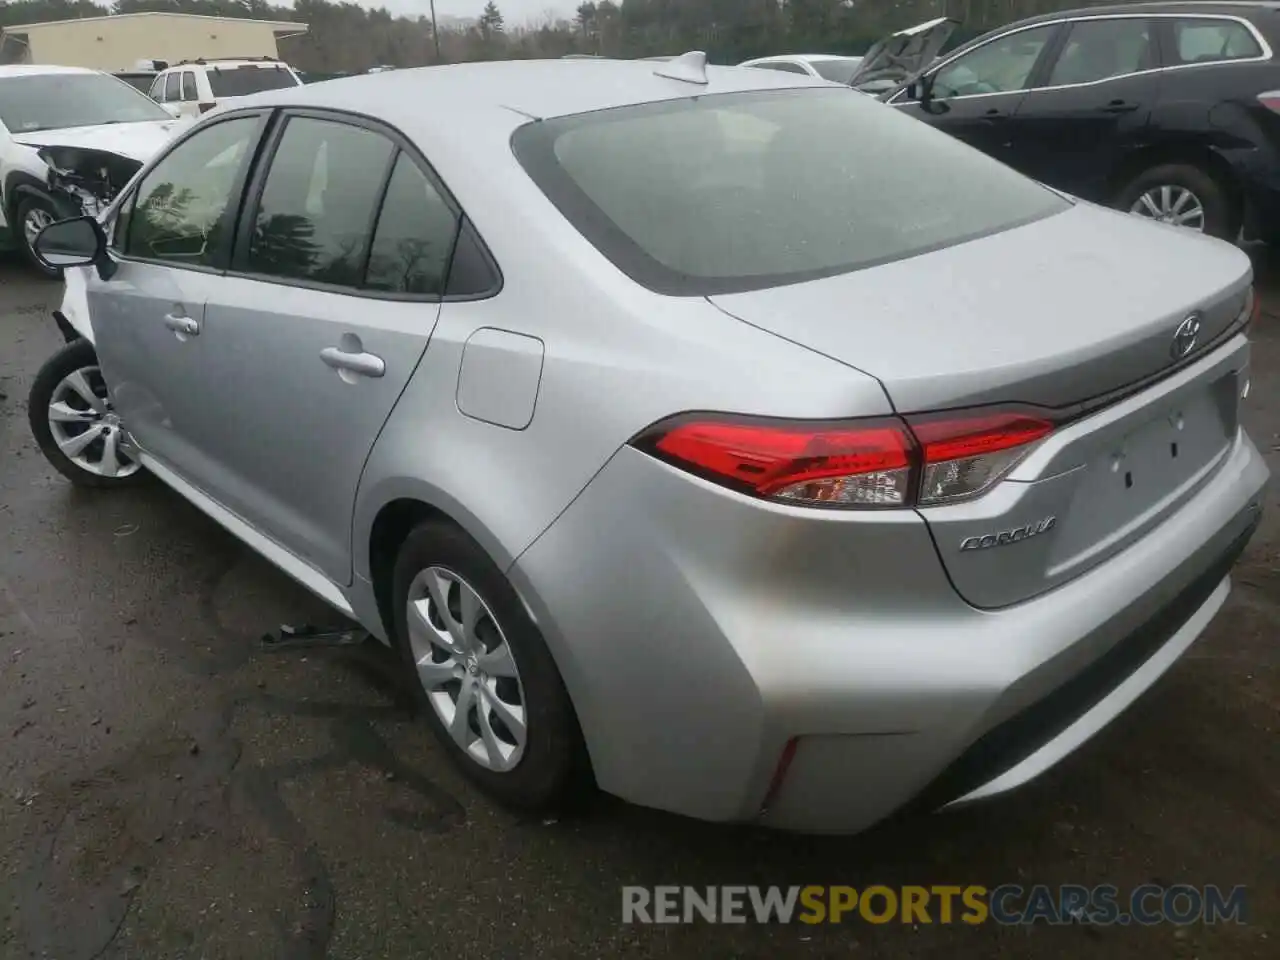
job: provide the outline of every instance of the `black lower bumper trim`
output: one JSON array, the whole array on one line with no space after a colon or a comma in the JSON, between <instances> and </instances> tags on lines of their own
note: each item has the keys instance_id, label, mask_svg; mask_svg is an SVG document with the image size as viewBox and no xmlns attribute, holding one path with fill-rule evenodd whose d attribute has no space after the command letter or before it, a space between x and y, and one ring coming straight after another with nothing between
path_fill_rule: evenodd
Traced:
<instances>
[{"instance_id":1,"label":"black lower bumper trim","mask_svg":"<svg viewBox=\"0 0 1280 960\"><path fill-rule=\"evenodd\" d=\"M1189 585L1140 627L1050 694L989 730L937 776L903 811L919 813L936 810L993 780L1040 749L1091 710L1145 663L1202 607L1242 553L1261 520L1260 512L1250 525L1229 547Z\"/></svg>"}]
</instances>

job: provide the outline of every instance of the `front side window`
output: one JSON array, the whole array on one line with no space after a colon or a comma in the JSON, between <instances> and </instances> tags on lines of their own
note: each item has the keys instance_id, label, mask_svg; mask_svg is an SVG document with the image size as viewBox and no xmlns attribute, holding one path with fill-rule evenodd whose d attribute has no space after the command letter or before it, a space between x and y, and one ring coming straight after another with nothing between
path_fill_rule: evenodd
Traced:
<instances>
[{"instance_id":1,"label":"front side window","mask_svg":"<svg viewBox=\"0 0 1280 960\"><path fill-rule=\"evenodd\" d=\"M157 76L151 86L149 96L154 100L158 102L163 99L163 95L165 80L165 76Z\"/></svg>"},{"instance_id":2,"label":"front side window","mask_svg":"<svg viewBox=\"0 0 1280 960\"><path fill-rule=\"evenodd\" d=\"M394 145L379 133L349 124L306 117L290 118L271 162L254 219L246 266L249 273L352 287L361 285L379 198Z\"/></svg>"},{"instance_id":3,"label":"front side window","mask_svg":"<svg viewBox=\"0 0 1280 960\"><path fill-rule=\"evenodd\" d=\"M288 70L279 66L266 66L247 65L243 66L212 66L207 69L206 74L213 96L217 98L244 96L264 91L291 87L299 85L297 78Z\"/></svg>"},{"instance_id":4,"label":"front side window","mask_svg":"<svg viewBox=\"0 0 1280 960\"><path fill-rule=\"evenodd\" d=\"M526 124L511 141L519 162L568 220L625 273L654 290L679 295L707 295L768 287L846 272L915 255L1007 229L1069 208L1067 201L1012 169L909 115L843 89L826 87L717 95L601 111Z\"/></svg>"},{"instance_id":5,"label":"front side window","mask_svg":"<svg viewBox=\"0 0 1280 960\"><path fill-rule=\"evenodd\" d=\"M1049 77L1048 86L1088 83L1131 74L1152 67L1155 61L1152 23L1139 17L1114 19L1081 21L1071 25L1068 39Z\"/></svg>"},{"instance_id":6,"label":"front side window","mask_svg":"<svg viewBox=\"0 0 1280 960\"><path fill-rule=\"evenodd\" d=\"M938 98L1012 92L1025 89L1035 65L1052 34L1053 26L1045 26L1016 32L989 42L962 56L937 72L933 79L932 96Z\"/></svg>"},{"instance_id":7,"label":"front side window","mask_svg":"<svg viewBox=\"0 0 1280 960\"><path fill-rule=\"evenodd\" d=\"M1252 32L1239 21L1214 19L1180 19L1173 22L1175 42L1175 64L1190 64L1254 58L1262 56L1262 50Z\"/></svg>"},{"instance_id":8,"label":"front side window","mask_svg":"<svg viewBox=\"0 0 1280 960\"><path fill-rule=\"evenodd\" d=\"M239 117L214 124L181 143L159 161L138 186L125 244L127 256L172 262L176 265L215 266L227 249L240 175L258 133L259 117Z\"/></svg>"},{"instance_id":9,"label":"front side window","mask_svg":"<svg viewBox=\"0 0 1280 960\"><path fill-rule=\"evenodd\" d=\"M391 292L438 296L443 293L459 220L452 209L428 179L406 154L401 153L397 159L386 193L371 248L365 285L369 289Z\"/></svg>"},{"instance_id":10,"label":"front side window","mask_svg":"<svg viewBox=\"0 0 1280 960\"><path fill-rule=\"evenodd\" d=\"M190 71L184 71L182 75L181 88L181 93L183 101L194 101L198 98L197 93L196 78L194 72Z\"/></svg>"},{"instance_id":11,"label":"front side window","mask_svg":"<svg viewBox=\"0 0 1280 960\"><path fill-rule=\"evenodd\" d=\"M0 81L0 122L13 134L104 124L173 119L146 95L106 74L98 73L51 73L3 77Z\"/></svg>"}]
</instances>

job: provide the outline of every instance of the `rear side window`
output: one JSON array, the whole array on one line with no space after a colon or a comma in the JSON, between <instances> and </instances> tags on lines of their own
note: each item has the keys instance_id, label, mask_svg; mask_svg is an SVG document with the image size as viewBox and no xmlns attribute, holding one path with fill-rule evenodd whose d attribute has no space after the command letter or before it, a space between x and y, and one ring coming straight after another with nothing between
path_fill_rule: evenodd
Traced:
<instances>
[{"instance_id":1,"label":"rear side window","mask_svg":"<svg viewBox=\"0 0 1280 960\"><path fill-rule=\"evenodd\" d=\"M296 78L285 68L273 66L264 67L256 66L234 66L230 67L211 67L205 72L214 98L244 96L264 91L292 87L298 85Z\"/></svg>"},{"instance_id":2,"label":"rear side window","mask_svg":"<svg viewBox=\"0 0 1280 960\"><path fill-rule=\"evenodd\" d=\"M453 210L421 171L405 154L401 153L397 159L387 190L373 239L365 284L368 289L398 293L437 295L443 294L458 223Z\"/></svg>"},{"instance_id":3,"label":"rear side window","mask_svg":"<svg viewBox=\"0 0 1280 960\"><path fill-rule=\"evenodd\" d=\"M184 71L182 75L182 99L185 101L193 101L197 100L197 90L195 74L191 71Z\"/></svg>"},{"instance_id":4,"label":"rear side window","mask_svg":"<svg viewBox=\"0 0 1280 960\"><path fill-rule=\"evenodd\" d=\"M804 74L807 72L800 66L793 63L781 61L754 64L753 66L760 68L783 72L789 72L799 74Z\"/></svg>"},{"instance_id":5,"label":"rear side window","mask_svg":"<svg viewBox=\"0 0 1280 960\"><path fill-rule=\"evenodd\" d=\"M811 65L820 76L827 80L845 84L849 83L860 63L860 59L850 58L842 60L813 61Z\"/></svg>"},{"instance_id":6,"label":"rear side window","mask_svg":"<svg viewBox=\"0 0 1280 960\"><path fill-rule=\"evenodd\" d=\"M609 110L527 124L513 136L513 150L528 173L571 222L625 273L653 290L678 295L705 295L762 288L842 273L935 250L1042 218L1070 207L1061 197L956 139L875 100L836 87L717 95Z\"/></svg>"},{"instance_id":7,"label":"rear side window","mask_svg":"<svg viewBox=\"0 0 1280 960\"><path fill-rule=\"evenodd\" d=\"M164 101L169 102L177 101L181 99L180 87L180 75L176 72L167 75L165 80Z\"/></svg>"},{"instance_id":8,"label":"rear side window","mask_svg":"<svg viewBox=\"0 0 1280 960\"><path fill-rule=\"evenodd\" d=\"M1201 63L1253 58L1262 56L1262 50L1256 38L1244 24L1233 20L1209 19L1189 19L1173 21L1175 43L1174 48L1175 63L1182 64Z\"/></svg>"},{"instance_id":9,"label":"rear side window","mask_svg":"<svg viewBox=\"0 0 1280 960\"><path fill-rule=\"evenodd\" d=\"M257 209L249 244L247 269L250 273L351 287L361 285L377 207L394 147L387 138L368 129L332 121L296 116L289 120L273 157Z\"/></svg>"}]
</instances>

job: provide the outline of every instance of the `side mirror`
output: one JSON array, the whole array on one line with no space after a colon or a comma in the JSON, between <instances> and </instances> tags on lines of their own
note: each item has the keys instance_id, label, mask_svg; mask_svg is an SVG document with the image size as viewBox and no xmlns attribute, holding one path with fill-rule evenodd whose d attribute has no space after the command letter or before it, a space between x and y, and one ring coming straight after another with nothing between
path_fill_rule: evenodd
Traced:
<instances>
[{"instance_id":1,"label":"side mirror","mask_svg":"<svg viewBox=\"0 0 1280 960\"><path fill-rule=\"evenodd\" d=\"M907 94L910 99L923 103L931 99L933 90L933 75L921 75L912 79L907 88Z\"/></svg>"},{"instance_id":2,"label":"side mirror","mask_svg":"<svg viewBox=\"0 0 1280 960\"><path fill-rule=\"evenodd\" d=\"M114 266L107 256L107 242L105 232L97 219L91 216L81 217L60 221L47 226L37 236L32 246L33 251L45 265L56 269L71 267L96 265L105 280L114 272Z\"/></svg>"}]
</instances>

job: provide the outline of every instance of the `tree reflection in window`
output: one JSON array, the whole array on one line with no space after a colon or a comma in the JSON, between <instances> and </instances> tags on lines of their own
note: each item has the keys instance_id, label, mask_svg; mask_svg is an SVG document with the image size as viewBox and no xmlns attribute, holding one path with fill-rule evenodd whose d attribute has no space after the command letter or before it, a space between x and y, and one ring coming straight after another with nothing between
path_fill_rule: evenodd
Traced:
<instances>
[{"instance_id":1,"label":"tree reflection in window","mask_svg":"<svg viewBox=\"0 0 1280 960\"><path fill-rule=\"evenodd\" d=\"M291 117L272 160L254 221L248 256L251 273L351 287L360 285L371 228L385 172L394 147L388 139L373 131L343 123L306 117Z\"/></svg>"},{"instance_id":2,"label":"tree reflection in window","mask_svg":"<svg viewBox=\"0 0 1280 960\"><path fill-rule=\"evenodd\" d=\"M216 124L186 140L161 160L140 185L130 223L126 252L132 256L198 265L212 265L226 246L227 214L247 148L259 123L256 117L244 117Z\"/></svg>"},{"instance_id":3,"label":"tree reflection in window","mask_svg":"<svg viewBox=\"0 0 1280 960\"><path fill-rule=\"evenodd\" d=\"M371 289L393 292L438 295L443 292L449 262L458 226L457 217L419 168L403 152L397 160L388 188L371 250L366 285Z\"/></svg>"}]
</instances>

